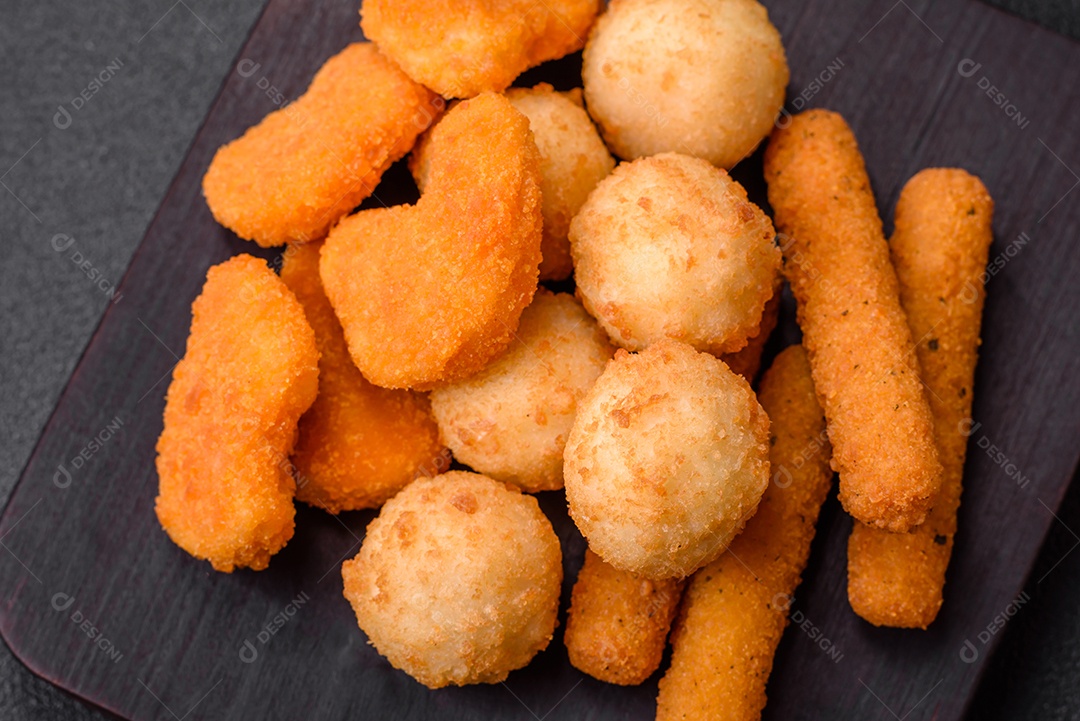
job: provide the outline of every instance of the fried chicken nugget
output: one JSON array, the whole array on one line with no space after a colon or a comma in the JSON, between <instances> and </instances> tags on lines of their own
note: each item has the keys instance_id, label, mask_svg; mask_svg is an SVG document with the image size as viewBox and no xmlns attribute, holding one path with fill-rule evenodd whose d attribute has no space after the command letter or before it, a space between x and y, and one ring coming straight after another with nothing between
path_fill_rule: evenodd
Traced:
<instances>
[{"instance_id":1,"label":"fried chicken nugget","mask_svg":"<svg viewBox=\"0 0 1080 721\"><path fill-rule=\"evenodd\" d=\"M412 80L368 43L354 43L327 61L315 76L308 90L297 101L273 112L239 138L219 148L203 180L203 193L216 220L243 238L267 247L321 238L333 224L371 194L386 169L409 151L416 138L438 115L445 101Z\"/></svg>"},{"instance_id":2,"label":"fried chicken nugget","mask_svg":"<svg viewBox=\"0 0 1080 721\"><path fill-rule=\"evenodd\" d=\"M658 685L657 720L749 721L758 719L766 701L766 686L776 649L788 620L788 609L806 563L820 508L828 493L832 475L829 465L830 453L822 410L816 399L806 355L800 346L793 346L780 353L762 379L759 401L773 420L770 455L773 477L756 513L726 552L691 578L672 637L673 651L670 667Z\"/></svg>"},{"instance_id":3,"label":"fried chicken nugget","mask_svg":"<svg viewBox=\"0 0 1080 721\"><path fill-rule=\"evenodd\" d=\"M677 610L683 587L683 580L671 579L655 581L633 573L614 568L590 550L586 550L584 562L574 586L564 639L571 664L578 669L600 680L619 685L636 685L642 683L659 667L672 621Z\"/></svg>"},{"instance_id":4,"label":"fried chicken nugget","mask_svg":"<svg viewBox=\"0 0 1080 721\"><path fill-rule=\"evenodd\" d=\"M530 89L510 88L505 92L511 103L529 119L541 157L541 187L543 222L542 259L539 271L541 280L562 280L568 278L574 271L568 238L570 223L597 184L613 170L615 162L583 107L580 89L566 93L556 92L550 84L542 83Z\"/></svg>"},{"instance_id":5,"label":"fried chicken nugget","mask_svg":"<svg viewBox=\"0 0 1080 721\"><path fill-rule=\"evenodd\" d=\"M443 450L427 396L410 391L383 389L368 382L353 364L339 323L325 295L319 275L319 261L322 242L289 246L285 254L280 277L298 298L315 333L320 352L319 392L315 402L299 421L299 437L292 456L297 478L296 499L336 514L340 511L379 507L432 464L443 458Z\"/></svg>"},{"instance_id":6,"label":"fried chicken nugget","mask_svg":"<svg viewBox=\"0 0 1080 721\"><path fill-rule=\"evenodd\" d=\"M973 396L973 385L984 297L983 276L992 239L993 202L980 179L960 169L927 169L914 176L904 187L896 208L895 231L890 243L891 256L898 275L901 299L913 337L919 339L916 349L934 420L937 447L944 470L943 484L926 521L907 534L890 534L856 522L848 545L848 595L854 612L875 625L925 629L935 618L942 604L942 593L956 529Z\"/></svg>"},{"instance_id":7,"label":"fried chicken nugget","mask_svg":"<svg viewBox=\"0 0 1080 721\"><path fill-rule=\"evenodd\" d=\"M341 221L330 233L323 248L320 269L325 290L342 325L354 362L369 381L383 387L424 389L474 375L509 344L524 308L530 303L537 285L542 223L539 183L539 155L526 119L502 95L484 94L453 107L433 130L430 140L428 184L416 205L361 211Z\"/></svg>"},{"instance_id":8,"label":"fried chicken nugget","mask_svg":"<svg viewBox=\"0 0 1080 721\"><path fill-rule=\"evenodd\" d=\"M370 525L358 555L341 566L345 593L368 640L390 663L430 688L503 681L511 671L522 667L550 643L556 623L562 577L561 548L556 534L534 498L480 474L452 471L433 478L416 480L389 501Z\"/></svg>"},{"instance_id":9,"label":"fried chicken nugget","mask_svg":"<svg viewBox=\"0 0 1080 721\"><path fill-rule=\"evenodd\" d=\"M380 49L414 79L448 98L468 98L486 91L502 91L523 71L547 60L557 59L582 48L587 34L601 7L601 0L498 0L365 0L361 10L361 25L365 35L379 45Z\"/></svg>"},{"instance_id":10,"label":"fried chicken nugget","mask_svg":"<svg viewBox=\"0 0 1080 721\"><path fill-rule=\"evenodd\" d=\"M774 132L765 154L765 175L778 229L786 235L784 270L798 303L797 316L834 449L833 468L840 473L840 500L847 511L859 521L894 532L905 532L923 521L941 485L942 471L934 441L933 418L920 379L914 344L899 298L899 290L864 163L852 131L838 114L820 109L793 116L790 125Z\"/></svg>"},{"instance_id":11,"label":"fried chicken nugget","mask_svg":"<svg viewBox=\"0 0 1080 721\"><path fill-rule=\"evenodd\" d=\"M159 479L156 513L163 528L174 542L196 558L208 560L217 571L230 572L236 567L266 568L270 558L292 537L294 526L294 482L288 457L296 438L298 420L314 401L318 385L318 352L315 336L296 297L262 260L242 254L210 269L201 294L192 305L193 318L185 356L175 367L167 395L163 430L158 440L156 465Z\"/></svg>"}]
</instances>

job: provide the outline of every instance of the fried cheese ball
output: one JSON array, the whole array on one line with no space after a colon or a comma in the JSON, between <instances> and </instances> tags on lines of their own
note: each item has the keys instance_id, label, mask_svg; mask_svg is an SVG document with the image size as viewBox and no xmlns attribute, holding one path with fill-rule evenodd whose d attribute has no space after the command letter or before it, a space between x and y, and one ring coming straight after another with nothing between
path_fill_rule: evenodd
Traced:
<instances>
[{"instance_id":1,"label":"fried cheese ball","mask_svg":"<svg viewBox=\"0 0 1080 721\"><path fill-rule=\"evenodd\" d=\"M563 451L579 402L603 370L613 351L605 334L572 296L540 290L521 318L519 328L509 350L476 375L456 383L438 387L431 394L431 404L442 436L457 460L490 477L513 484L528 493L563 488Z\"/></svg>"},{"instance_id":2,"label":"fried cheese ball","mask_svg":"<svg viewBox=\"0 0 1080 721\"><path fill-rule=\"evenodd\" d=\"M557 59L580 49L601 5L600 0L499 0L365 0L361 10L361 25L365 36L377 43L382 51L415 80L448 98L468 98L486 91L502 92L522 71L548 60Z\"/></svg>"},{"instance_id":3,"label":"fried cheese ball","mask_svg":"<svg viewBox=\"0 0 1080 721\"><path fill-rule=\"evenodd\" d=\"M960 169L935 168L921 171L905 184L895 210L895 231L888 246L900 285L900 297L913 338L919 339L916 350L934 421L936 444L944 470L942 487L925 522L905 534L895 534L855 522L848 544L848 595L853 610L870 624L923 629L935 620L943 601L943 588L956 530L965 458L970 432L974 377L985 293L983 279L992 238L993 201L980 179Z\"/></svg>"},{"instance_id":4,"label":"fried cheese ball","mask_svg":"<svg viewBox=\"0 0 1080 721\"><path fill-rule=\"evenodd\" d=\"M628 160L666 152L678 152L702 158L727 170L751 153L770 132L782 106L789 75L781 37L768 18L766 8L754 0L613 0L595 25L585 47L582 73L587 106L613 153Z\"/></svg>"},{"instance_id":5,"label":"fried cheese ball","mask_svg":"<svg viewBox=\"0 0 1080 721\"><path fill-rule=\"evenodd\" d=\"M770 219L746 197L745 189L721 170L700 159L671 152L622 164L598 185L571 224L569 235L578 291L587 310L596 317L616 345L637 351L662 338L674 338L716 355L740 351L759 330L765 305L773 295L782 260Z\"/></svg>"},{"instance_id":6,"label":"fried cheese ball","mask_svg":"<svg viewBox=\"0 0 1080 721\"><path fill-rule=\"evenodd\" d=\"M633 355L620 349L580 405L565 450L565 487L570 514L594 552L614 567L655 579L685 577L718 556L755 510L769 480L769 420L746 381L713 356L698 352L682 342L664 339Z\"/></svg>"},{"instance_id":7,"label":"fried cheese ball","mask_svg":"<svg viewBox=\"0 0 1080 721\"><path fill-rule=\"evenodd\" d=\"M203 180L203 191L214 218L239 236L265 247L321 238L338 219L350 212L375 189L385 169L408 152L417 137L438 115L445 101L412 80L368 43L354 43L325 63L301 98L273 112L239 138L219 148Z\"/></svg>"},{"instance_id":8,"label":"fried cheese ball","mask_svg":"<svg viewBox=\"0 0 1080 721\"><path fill-rule=\"evenodd\" d=\"M582 105L580 90L564 93L556 92L549 84L540 84L530 89L510 88L505 93L512 104L529 119L541 157L541 187L543 222L542 259L539 271L541 280L561 280L569 277L574 271L568 239L569 225L597 184L613 170L615 163Z\"/></svg>"},{"instance_id":9,"label":"fried cheese ball","mask_svg":"<svg viewBox=\"0 0 1080 721\"><path fill-rule=\"evenodd\" d=\"M570 662L574 667L600 680L617 685L636 685L642 683L659 667L671 625L682 597L683 583L680 579L651 580L634 573L615 569L590 550L586 550L584 563L574 584L564 639Z\"/></svg>"},{"instance_id":10,"label":"fried cheese ball","mask_svg":"<svg viewBox=\"0 0 1080 721\"><path fill-rule=\"evenodd\" d=\"M793 346L780 353L761 381L760 403L773 419L770 454L773 479L763 496L757 513L723 555L696 573L690 581L672 637L673 654L670 667L658 686L657 721L758 721L766 701L766 686L794 594L807 561L819 512L831 485L830 452L822 410L816 399L806 355L800 346Z\"/></svg>"},{"instance_id":11,"label":"fried cheese ball","mask_svg":"<svg viewBox=\"0 0 1080 721\"><path fill-rule=\"evenodd\" d=\"M238 566L261 571L294 534L294 485L288 458L296 439L297 420L313 403L318 389L318 352L315 336L296 297L262 260L242 254L210 269L201 294L192 305L193 318L184 358L176 365L167 395L163 430L158 440L156 465L159 478L156 512L161 525L175 543L196 558L208 560L216 571L230 572Z\"/></svg>"},{"instance_id":12,"label":"fried cheese ball","mask_svg":"<svg viewBox=\"0 0 1080 721\"><path fill-rule=\"evenodd\" d=\"M774 132L765 154L764 172L778 228L785 234L785 272L797 302L797 317L833 448L833 467L839 474L839 498L846 511L861 522L893 532L905 532L923 522L941 485L943 471L935 445L933 416L922 384L914 341L900 299L900 291L865 166L853 132L839 114L815 109L793 116L789 125Z\"/></svg>"},{"instance_id":13,"label":"fried cheese ball","mask_svg":"<svg viewBox=\"0 0 1080 721\"><path fill-rule=\"evenodd\" d=\"M556 623L562 575L561 548L551 525L534 498L480 474L452 471L439 476L416 480L384 505L378 517L370 523L358 556L342 564L344 591L369 642L396 667L430 688L503 681L511 671L522 667L550 643Z\"/></svg>"},{"instance_id":14,"label":"fried cheese ball","mask_svg":"<svg viewBox=\"0 0 1080 721\"><path fill-rule=\"evenodd\" d=\"M749 339L747 345L737 352L720 356L721 360L725 362L731 370L745 378L747 382L753 384L760 370L761 362L765 347L771 335L778 323L781 299L780 285L778 282L776 292L766 305L764 309L761 323L758 333Z\"/></svg>"},{"instance_id":15,"label":"fried cheese ball","mask_svg":"<svg viewBox=\"0 0 1080 721\"><path fill-rule=\"evenodd\" d=\"M280 276L304 307L305 314L313 329L320 352L318 397L299 422L299 438L292 455L297 483L296 499L335 514L343 510L377 508L415 478L440 461L444 452L427 397L414 391L383 389L368 382L353 364L339 323L322 288L319 273L320 242L289 246L285 254Z\"/></svg>"},{"instance_id":16,"label":"fried cheese ball","mask_svg":"<svg viewBox=\"0 0 1080 721\"><path fill-rule=\"evenodd\" d=\"M501 95L485 94L457 105L437 124L429 141L429 178L417 204L361 211L342 220L330 233L322 250L320 270L324 288L342 325L353 361L368 380L382 387L422 389L472 376L509 345L523 309L530 303L537 286L542 221L539 182L539 155L526 119Z\"/></svg>"}]
</instances>

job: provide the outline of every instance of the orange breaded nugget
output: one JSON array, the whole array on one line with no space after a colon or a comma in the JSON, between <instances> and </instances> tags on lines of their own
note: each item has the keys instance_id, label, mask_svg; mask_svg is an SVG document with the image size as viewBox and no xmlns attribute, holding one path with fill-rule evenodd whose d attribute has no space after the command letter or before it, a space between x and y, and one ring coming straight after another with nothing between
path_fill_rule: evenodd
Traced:
<instances>
[{"instance_id":1,"label":"orange breaded nugget","mask_svg":"<svg viewBox=\"0 0 1080 721\"><path fill-rule=\"evenodd\" d=\"M422 472L433 476L435 464L447 465L427 396L410 391L382 389L369 383L353 364L339 323L325 295L319 275L319 259L322 242L290 246L284 255L281 278L298 298L315 333L320 352L319 395L299 424L299 439L292 455L297 475L297 499L336 514L340 511L379 507Z\"/></svg>"},{"instance_id":2,"label":"orange breaded nugget","mask_svg":"<svg viewBox=\"0 0 1080 721\"><path fill-rule=\"evenodd\" d=\"M354 362L368 380L383 387L424 389L472 375L507 346L536 289L540 258L541 224L538 153L527 119L501 95L485 94L453 107L433 130L428 146L428 181L417 205L361 211L345 219L330 232L322 252L321 276L327 294L342 325Z\"/></svg>"},{"instance_id":3,"label":"orange breaded nugget","mask_svg":"<svg viewBox=\"0 0 1080 721\"><path fill-rule=\"evenodd\" d=\"M923 521L941 485L942 469L934 442L932 416L920 379L914 345L899 298L899 290L862 157L851 129L837 113L813 109L793 117L789 126L775 131L765 154L765 177L785 253L784 270L798 303L797 315L812 368L815 387L828 420L829 436L834 448L833 467L840 475L840 499L845 509L860 522L902 533Z\"/></svg>"},{"instance_id":4,"label":"orange breaded nugget","mask_svg":"<svg viewBox=\"0 0 1080 721\"><path fill-rule=\"evenodd\" d=\"M635 685L642 683L659 667L670 627L682 594L683 582L679 579L651 580L637 574L613 568L590 550L586 550L584 562L574 586L564 639L571 664L585 673L612 684Z\"/></svg>"},{"instance_id":5,"label":"orange breaded nugget","mask_svg":"<svg viewBox=\"0 0 1080 721\"><path fill-rule=\"evenodd\" d=\"M914 176L903 189L895 213L895 231L889 246L899 281L901 299L913 337L919 339L916 349L934 420L936 443L945 474L941 490L926 521L907 534L889 534L856 522L848 545L848 595L854 612L875 625L925 629L936 617L942 603L942 592L955 534L972 405L974 377L984 297L982 276L990 250L993 203L980 179L960 169L927 169Z\"/></svg>"},{"instance_id":6,"label":"orange breaded nugget","mask_svg":"<svg viewBox=\"0 0 1080 721\"><path fill-rule=\"evenodd\" d=\"M806 563L819 511L831 485L830 452L822 410L816 399L806 355L800 346L793 346L780 353L762 379L759 400L772 419L770 459L773 475L756 514L721 557L692 576L672 638L673 650L670 668L659 683L657 720L747 721L758 719L766 700L765 690L776 649L788 620L788 609Z\"/></svg>"},{"instance_id":7,"label":"orange breaded nugget","mask_svg":"<svg viewBox=\"0 0 1080 721\"><path fill-rule=\"evenodd\" d=\"M159 488L155 512L172 541L197 558L209 560L216 570L230 572L236 567L267 568L270 556L282 548L293 534L295 486L288 457L296 439L297 421L314 401L318 385L318 352L315 337L298 300L262 260L242 254L210 269L202 293L192 305L193 318L185 356L175 367L166 402L163 431L157 443Z\"/></svg>"},{"instance_id":8,"label":"orange breaded nugget","mask_svg":"<svg viewBox=\"0 0 1080 721\"><path fill-rule=\"evenodd\" d=\"M444 101L412 80L368 43L355 43L327 61L315 76L308 90L299 99L272 113L238 139L219 148L203 180L203 193L216 220L243 238L265 247L323 237L328 228L372 193L386 168L409 151L418 135L436 118Z\"/></svg>"},{"instance_id":9,"label":"orange breaded nugget","mask_svg":"<svg viewBox=\"0 0 1080 721\"><path fill-rule=\"evenodd\" d=\"M739 351L721 355L720 359L724 361L732 371L744 377L748 383L753 384L760 369L762 356L767 341L778 324L781 296L781 289L779 283L774 295L766 304L763 310L760 327L757 333L748 339L747 345Z\"/></svg>"},{"instance_id":10,"label":"orange breaded nugget","mask_svg":"<svg viewBox=\"0 0 1080 721\"><path fill-rule=\"evenodd\" d=\"M589 30L601 7L601 0L499 0L365 0L361 10L361 25L365 36L377 43L382 51L401 66L412 78L448 98L468 98L485 91L502 91L524 70L547 60L556 59L582 48Z\"/></svg>"}]
</instances>

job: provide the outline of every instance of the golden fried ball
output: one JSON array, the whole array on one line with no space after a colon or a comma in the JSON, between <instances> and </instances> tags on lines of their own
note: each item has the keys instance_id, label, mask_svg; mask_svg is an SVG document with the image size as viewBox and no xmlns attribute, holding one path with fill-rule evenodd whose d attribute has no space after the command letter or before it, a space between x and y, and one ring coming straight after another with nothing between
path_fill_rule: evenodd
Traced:
<instances>
[{"instance_id":1,"label":"golden fried ball","mask_svg":"<svg viewBox=\"0 0 1080 721\"><path fill-rule=\"evenodd\" d=\"M555 629L562 571L559 540L534 498L480 474L452 471L430 479L417 479L388 502L370 525L358 555L342 565L344 592L371 644L395 666L430 688L503 681L510 671L523 667L548 644Z\"/></svg>"},{"instance_id":2,"label":"golden fried ball","mask_svg":"<svg viewBox=\"0 0 1080 721\"><path fill-rule=\"evenodd\" d=\"M520 325L509 351L477 375L460 382L438 388L431 393L432 408L443 439L458 460L480 472L530 492L563 488L563 450L580 400L591 387L613 353L605 334L572 296L540 290L522 316Z\"/></svg>"},{"instance_id":3,"label":"golden fried ball","mask_svg":"<svg viewBox=\"0 0 1080 721\"><path fill-rule=\"evenodd\" d=\"M667 153L622 164L598 185L571 224L569 237L575 266L577 288L587 310L595 316L617 345L636 351L662 338L674 338L716 355L740 350L759 330L764 306L772 296L782 260L770 219L748 199L742 186L706 161L679 154Z\"/></svg>"},{"instance_id":4,"label":"golden fried ball","mask_svg":"<svg viewBox=\"0 0 1080 721\"><path fill-rule=\"evenodd\" d=\"M783 103L789 75L781 37L768 18L766 8L754 0L614 0L595 25L584 50L583 79L588 111L599 125L609 147L621 158L631 159L669 151L682 152L706 159L727 170L752 152L769 133Z\"/></svg>"},{"instance_id":5,"label":"golden fried ball","mask_svg":"<svg viewBox=\"0 0 1080 721\"><path fill-rule=\"evenodd\" d=\"M539 274L540 280L561 280L571 276L573 269L567 237L570 222L597 184L612 171L615 163L582 105L580 88L563 94L555 91L550 85L543 83L530 89L510 88L505 93L514 107L528 118L541 158L541 182L543 229Z\"/></svg>"},{"instance_id":6,"label":"golden fried ball","mask_svg":"<svg viewBox=\"0 0 1080 721\"><path fill-rule=\"evenodd\" d=\"M747 382L714 357L677 341L663 340L636 354L619 351L581 403L565 449L565 485L570 514L589 543L589 547L612 566L653 578L685 577L717 557L756 509L769 480L769 420Z\"/></svg>"}]
</instances>

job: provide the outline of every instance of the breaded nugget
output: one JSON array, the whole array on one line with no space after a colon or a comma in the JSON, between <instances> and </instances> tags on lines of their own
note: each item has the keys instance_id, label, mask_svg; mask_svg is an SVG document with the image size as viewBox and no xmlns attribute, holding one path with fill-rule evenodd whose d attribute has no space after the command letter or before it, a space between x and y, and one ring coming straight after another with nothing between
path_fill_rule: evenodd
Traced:
<instances>
[{"instance_id":1,"label":"breaded nugget","mask_svg":"<svg viewBox=\"0 0 1080 721\"><path fill-rule=\"evenodd\" d=\"M369 43L354 43L325 63L301 98L267 116L238 139L219 148L203 180L203 193L216 220L243 238L265 247L321 238L332 225L372 193L386 168L409 151L415 140L438 115L444 101L408 77Z\"/></svg>"},{"instance_id":2,"label":"breaded nugget","mask_svg":"<svg viewBox=\"0 0 1080 721\"><path fill-rule=\"evenodd\" d=\"M523 71L544 61L558 58L580 49L601 5L600 0L499 0L366 0L361 7L361 25L365 36L377 43L382 51L401 66L412 78L448 98L468 98L486 91L502 91Z\"/></svg>"},{"instance_id":3,"label":"breaded nugget","mask_svg":"<svg viewBox=\"0 0 1080 721\"><path fill-rule=\"evenodd\" d=\"M574 585L564 638L571 664L583 672L608 683L623 685L636 685L642 683L659 667L670 627L682 595L682 581L677 579L651 580L636 574L614 568L590 550L586 550L584 562Z\"/></svg>"},{"instance_id":4,"label":"breaded nugget","mask_svg":"<svg viewBox=\"0 0 1080 721\"><path fill-rule=\"evenodd\" d=\"M739 351L719 356L732 371L744 377L748 383L753 384L760 370L761 361L765 346L778 323L781 297L780 282L773 296L767 303L763 311L761 323L758 333L749 339L747 345Z\"/></svg>"},{"instance_id":5,"label":"breaded nugget","mask_svg":"<svg viewBox=\"0 0 1080 721\"><path fill-rule=\"evenodd\" d=\"M502 95L484 94L454 107L437 125L430 140L430 177L417 205L361 211L341 221L331 232L322 251L321 276L327 294L342 325L354 362L369 381L383 387L425 389L473 375L507 347L536 289L541 241L541 202L539 186L539 156L527 120Z\"/></svg>"},{"instance_id":6,"label":"breaded nugget","mask_svg":"<svg viewBox=\"0 0 1080 721\"><path fill-rule=\"evenodd\" d=\"M789 74L781 38L763 6L754 0L613 0L593 28L585 48L582 74L588 111L598 124L613 153L627 160L668 152L678 152L706 159L721 168L729 169L752 152L769 133L783 104Z\"/></svg>"},{"instance_id":7,"label":"breaded nugget","mask_svg":"<svg viewBox=\"0 0 1080 721\"><path fill-rule=\"evenodd\" d=\"M315 337L298 300L262 260L242 254L210 269L201 294L192 305L193 320L184 358L175 366L168 392L156 462L160 485L155 509L162 526L174 542L196 558L208 560L217 571L230 572L236 567L266 568L271 556L283 547L294 532L294 484L288 457L296 438L297 421L314 401L318 385L318 352Z\"/></svg>"},{"instance_id":8,"label":"breaded nugget","mask_svg":"<svg viewBox=\"0 0 1080 721\"><path fill-rule=\"evenodd\" d=\"M418 479L385 504L377 518L370 523L358 556L342 565L344 591L369 642L395 666L430 688L503 681L510 671L523 667L550 642L556 623L562 575L561 549L554 531L534 498L479 474L455 471L429 479Z\"/></svg>"},{"instance_id":9,"label":"breaded nugget","mask_svg":"<svg viewBox=\"0 0 1080 721\"><path fill-rule=\"evenodd\" d=\"M944 469L943 484L926 521L907 534L891 534L856 523L848 543L848 594L854 612L875 625L925 629L936 617L942 603L942 592L953 543L971 415L974 377L984 297L983 278L992 237L993 202L979 178L959 169L927 169L917 174L905 185L896 208L895 231L889 246L899 281L900 296L913 337L934 420L936 443Z\"/></svg>"},{"instance_id":10,"label":"breaded nugget","mask_svg":"<svg viewBox=\"0 0 1080 721\"><path fill-rule=\"evenodd\" d=\"M633 355L620 349L581 403L564 452L565 487L570 515L595 552L612 566L656 579L684 577L716 558L755 510L768 482L768 419L747 382L714 357L680 342L664 339Z\"/></svg>"},{"instance_id":11,"label":"breaded nugget","mask_svg":"<svg viewBox=\"0 0 1080 721\"><path fill-rule=\"evenodd\" d=\"M756 514L721 557L692 576L672 637L673 650L670 668L659 683L657 721L700 719L704 721L749 721L758 719L766 701L765 690L777 645L788 620L788 610L808 557L817 519L831 483L830 453L822 410L817 402L806 356L800 346L793 346L780 353L761 381L760 403L773 420L770 455L773 477Z\"/></svg>"},{"instance_id":12,"label":"breaded nugget","mask_svg":"<svg viewBox=\"0 0 1080 721\"><path fill-rule=\"evenodd\" d=\"M511 103L529 119L541 158L541 183L543 224L542 257L539 272L541 280L562 280L574 273L568 238L569 225L597 184L613 170L615 163L582 105L579 89L568 93L555 92L551 85L543 83L531 89L510 88L505 92Z\"/></svg>"},{"instance_id":13,"label":"breaded nugget","mask_svg":"<svg viewBox=\"0 0 1080 721\"><path fill-rule=\"evenodd\" d=\"M671 152L622 164L598 185L572 222L569 235L577 288L587 310L594 315L618 346L637 351L662 338L673 338L714 354L737 352L759 331L764 306L773 295L781 261L772 224L762 210L748 200L743 186L704 160Z\"/></svg>"},{"instance_id":14,"label":"breaded nugget","mask_svg":"<svg viewBox=\"0 0 1080 721\"><path fill-rule=\"evenodd\" d=\"M942 469L934 442L933 419L920 378L913 340L899 298L899 289L862 156L852 131L838 114L823 110L813 110L794 116L787 127L774 132L765 155L765 175L777 225L784 235L785 272L798 303L797 313L819 400L824 408L833 449L833 467L840 475L840 499L845 509L860 522L900 533L922 523L941 484Z\"/></svg>"},{"instance_id":15,"label":"breaded nugget","mask_svg":"<svg viewBox=\"0 0 1080 721\"><path fill-rule=\"evenodd\" d=\"M297 478L296 499L335 512L378 507L440 458L444 452L427 396L410 391L384 389L370 384L353 364L339 323L323 290L319 275L319 259L322 242L299 245L290 245L285 254L280 277L298 298L315 333L320 352L318 397L299 423L299 437L292 456Z\"/></svg>"},{"instance_id":16,"label":"breaded nugget","mask_svg":"<svg viewBox=\"0 0 1080 721\"><path fill-rule=\"evenodd\" d=\"M563 488L563 450L575 416L578 403L603 370L613 351L604 333L571 295L551 293L541 289L522 315L520 325L508 351L471 378L436 388L431 394L432 408L443 438L457 460L490 477L513 484L528 492Z\"/></svg>"}]
</instances>

